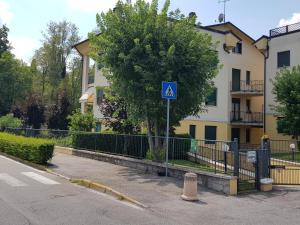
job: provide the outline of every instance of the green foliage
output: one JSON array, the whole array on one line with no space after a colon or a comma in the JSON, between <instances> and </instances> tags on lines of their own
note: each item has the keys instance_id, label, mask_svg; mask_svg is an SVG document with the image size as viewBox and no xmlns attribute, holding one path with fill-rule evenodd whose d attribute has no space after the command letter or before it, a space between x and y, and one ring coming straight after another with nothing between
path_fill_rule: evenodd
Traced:
<instances>
[{"instance_id":1,"label":"green foliage","mask_svg":"<svg viewBox=\"0 0 300 225\"><path fill-rule=\"evenodd\" d=\"M51 141L42 139L30 138L23 137L5 133L0 133L0 151L1 151L5 153L19 158L25 160L41 164L46 164L48 160L52 158L53 155L54 145Z\"/></svg>"},{"instance_id":2,"label":"green foliage","mask_svg":"<svg viewBox=\"0 0 300 225\"><path fill-rule=\"evenodd\" d=\"M19 102L24 100L28 92L32 91L32 74L30 69L27 65L22 62L18 60L8 51L4 52L0 58L0 97L1 95L0 102L0 115L4 115L10 112L13 105Z\"/></svg>"},{"instance_id":3,"label":"green foliage","mask_svg":"<svg viewBox=\"0 0 300 225\"><path fill-rule=\"evenodd\" d=\"M68 98L66 94L66 92L62 92L59 96L58 101L56 104L50 106L49 108L48 117L47 121L48 129L52 129L67 130L68 128L68 120L67 118L70 113L70 103Z\"/></svg>"},{"instance_id":4,"label":"green foliage","mask_svg":"<svg viewBox=\"0 0 300 225\"><path fill-rule=\"evenodd\" d=\"M14 128L18 128L22 127L23 123L24 122L20 119L15 117L14 118L12 114L8 114L8 115L0 117L0 130L3 129L8 128L6 127Z\"/></svg>"},{"instance_id":5,"label":"green foliage","mask_svg":"<svg viewBox=\"0 0 300 225\"><path fill-rule=\"evenodd\" d=\"M286 69L281 70L276 76L274 81L272 81L274 86L273 91L274 96L275 94L275 101L277 104L274 108L280 117L277 123L277 127L278 131L288 135L292 135L298 140L300 133L300 66L298 66L291 69L292 70Z\"/></svg>"},{"instance_id":6,"label":"green foliage","mask_svg":"<svg viewBox=\"0 0 300 225\"><path fill-rule=\"evenodd\" d=\"M102 133L80 132L72 132L72 145L74 148L81 149L93 150L115 154L125 155L133 157L144 158L155 161L162 162L165 158L165 150L161 149L158 151L150 151L149 144L147 136L123 135ZM169 143L169 159L187 159L187 152L189 152L191 143L190 139L182 138L170 138Z\"/></svg>"},{"instance_id":7,"label":"green foliage","mask_svg":"<svg viewBox=\"0 0 300 225\"><path fill-rule=\"evenodd\" d=\"M140 126L134 124L128 117L126 102L121 98L113 93L111 91L108 87L104 90L105 92L105 97L99 107L101 112L104 117L104 119L102 122L103 125L112 129L112 131L121 134L137 134L141 132Z\"/></svg>"},{"instance_id":8,"label":"green foliage","mask_svg":"<svg viewBox=\"0 0 300 225\"><path fill-rule=\"evenodd\" d=\"M198 114L203 108L202 103L205 99L207 90L210 86L210 81L217 74L219 61L217 52L210 35L197 31L195 26L196 18L182 16L178 10L168 16L170 1L166 1L161 11L158 13L158 1L154 0L150 5L143 0L139 0L133 5L119 1L114 9L97 16L97 25L102 35L90 34L92 55L99 64L104 66L109 72L104 74L112 84L112 90L126 101L129 116L138 122L145 122L148 129L148 135L160 136L165 134L166 120L166 101L161 98L161 81L176 81L178 85L178 97L176 101L171 101L171 107L170 111L171 117L170 125L174 126L187 116ZM157 141L150 143L151 149L161 149L163 144Z\"/></svg>"},{"instance_id":9,"label":"green foliage","mask_svg":"<svg viewBox=\"0 0 300 225\"><path fill-rule=\"evenodd\" d=\"M74 114L68 117L69 121L69 129L73 131L91 131L95 126L96 121L93 116L93 114L88 112L83 114L79 111L76 111Z\"/></svg>"},{"instance_id":10,"label":"green foliage","mask_svg":"<svg viewBox=\"0 0 300 225\"><path fill-rule=\"evenodd\" d=\"M3 53L9 50L10 48L9 42L8 39L8 35L9 29L4 24L1 28L0 26L0 58L2 54Z\"/></svg>"}]
</instances>

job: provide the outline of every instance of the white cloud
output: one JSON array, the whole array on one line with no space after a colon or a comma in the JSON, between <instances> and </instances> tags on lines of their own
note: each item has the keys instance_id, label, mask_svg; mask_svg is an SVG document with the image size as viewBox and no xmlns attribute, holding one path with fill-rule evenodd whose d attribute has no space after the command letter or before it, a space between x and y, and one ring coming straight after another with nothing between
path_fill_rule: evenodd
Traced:
<instances>
[{"instance_id":1,"label":"white cloud","mask_svg":"<svg viewBox=\"0 0 300 225\"><path fill-rule=\"evenodd\" d=\"M74 11L89 12L100 12L104 11L105 12L114 7L116 4L118 0L67 0L67 5L70 9ZM151 2L153 0L147 0L147 2ZM134 3L135 1L136 0L131 1ZM124 1L126 0L122 0Z\"/></svg>"},{"instance_id":2,"label":"white cloud","mask_svg":"<svg viewBox=\"0 0 300 225\"><path fill-rule=\"evenodd\" d=\"M287 19L282 19L279 21L279 25L277 26L285 26L291 24L297 23L300 22L300 13L293 13L293 16Z\"/></svg>"},{"instance_id":3,"label":"white cloud","mask_svg":"<svg viewBox=\"0 0 300 225\"><path fill-rule=\"evenodd\" d=\"M32 57L33 51L39 47L40 43L39 41L31 37L25 36L12 36L9 38L12 48L13 46L12 52L18 59L22 59L24 62L29 63L30 63Z\"/></svg>"},{"instance_id":4,"label":"white cloud","mask_svg":"<svg viewBox=\"0 0 300 225\"><path fill-rule=\"evenodd\" d=\"M2 26L4 24L8 24L11 20L13 16L13 15L10 10L9 4L5 1L4 0L0 0L0 26Z\"/></svg>"}]
</instances>

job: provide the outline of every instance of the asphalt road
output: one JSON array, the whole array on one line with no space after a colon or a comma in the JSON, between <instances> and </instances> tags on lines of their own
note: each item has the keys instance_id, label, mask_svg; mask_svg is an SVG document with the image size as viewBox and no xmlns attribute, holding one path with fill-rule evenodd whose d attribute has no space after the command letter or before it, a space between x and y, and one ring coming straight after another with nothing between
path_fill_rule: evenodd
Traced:
<instances>
[{"instance_id":1,"label":"asphalt road","mask_svg":"<svg viewBox=\"0 0 300 225\"><path fill-rule=\"evenodd\" d=\"M37 170L4 157L0 155L0 225L94 225L103 224L107 225L114 224L118 224L123 225L128 224L132 225L136 224L140 225L145 224L176 224L175 220L156 215L147 209L142 209L124 202L117 200L110 196L87 189L70 183L66 180L42 171Z\"/></svg>"}]
</instances>

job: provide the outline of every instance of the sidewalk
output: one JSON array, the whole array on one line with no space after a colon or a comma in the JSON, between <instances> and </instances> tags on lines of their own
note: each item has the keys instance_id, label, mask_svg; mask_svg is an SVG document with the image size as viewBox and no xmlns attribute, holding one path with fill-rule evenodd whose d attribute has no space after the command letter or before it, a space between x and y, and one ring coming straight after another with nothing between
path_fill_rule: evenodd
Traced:
<instances>
[{"instance_id":1,"label":"sidewalk","mask_svg":"<svg viewBox=\"0 0 300 225\"><path fill-rule=\"evenodd\" d=\"M195 203L183 201L179 198L182 192L183 181L177 179L171 178L160 177L149 174L144 174L137 170L107 163L75 156L56 153L52 161L54 165L51 169L57 173L75 179L87 179L95 181L110 187L137 200L150 208L144 209L164 218L170 218L174 219L174 224L243 224L299 224L299 219L298 217L300 210L299 204L300 200L300 187L279 187L274 191L270 193L256 193L235 197L227 196L201 188L199 191L199 202Z\"/></svg>"}]
</instances>

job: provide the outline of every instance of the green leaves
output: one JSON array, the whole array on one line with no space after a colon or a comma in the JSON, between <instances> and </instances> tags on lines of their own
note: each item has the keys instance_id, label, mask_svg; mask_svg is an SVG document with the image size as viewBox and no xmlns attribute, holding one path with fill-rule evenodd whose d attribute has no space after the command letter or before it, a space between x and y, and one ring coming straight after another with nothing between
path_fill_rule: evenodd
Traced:
<instances>
[{"instance_id":1,"label":"green leaves","mask_svg":"<svg viewBox=\"0 0 300 225\"><path fill-rule=\"evenodd\" d=\"M298 66L291 69L284 69L280 71L272 82L274 86L273 91L274 96L275 94L275 102L278 104L274 107L276 111L280 116L280 118L277 123L278 127L278 131L289 135L293 135L297 138L300 134L300 75L300 66Z\"/></svg>"}]
</instances>

